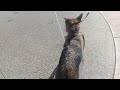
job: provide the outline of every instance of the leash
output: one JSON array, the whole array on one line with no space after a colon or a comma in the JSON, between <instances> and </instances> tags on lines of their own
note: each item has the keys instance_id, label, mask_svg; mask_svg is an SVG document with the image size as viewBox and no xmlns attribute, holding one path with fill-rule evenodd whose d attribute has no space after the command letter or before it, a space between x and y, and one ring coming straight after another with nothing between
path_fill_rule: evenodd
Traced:
<instances>
[{"instance_id":1,"label":"leash","mask_svg":"<svg viewBox=\"0 0 120 90\"><path fill-rule=\"evenodd\" d=\"M89 14L89 11L86 16L81 22L82 22L86 19Z\"/></svg>"}]
</instances>

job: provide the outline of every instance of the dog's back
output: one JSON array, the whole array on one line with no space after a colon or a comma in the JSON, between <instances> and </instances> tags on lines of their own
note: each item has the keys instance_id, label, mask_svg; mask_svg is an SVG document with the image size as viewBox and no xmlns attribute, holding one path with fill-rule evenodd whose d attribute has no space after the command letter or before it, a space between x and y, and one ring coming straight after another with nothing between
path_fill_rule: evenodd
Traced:
<instances>
[{"instance_id":1,"label":"dog's back","mask_svg":"<svg viewBox=\"0 0 120 90\"><path fill-rule=\"evenodd\" d=\"M71 19L67 18L63 18L65 19L66 27L66 32L68 33L68 37L67 35L64 45L64 48L61 55L59 62L58 67L56 74L56 79L79 79L79 67L81 60L82 62L82 57L83 51L85 44L84 35L83 37L82 33L79 32L80 26L80 22L82 22L82 19L81 21L83 14L80 14L77 18ZM88 14L87 15L88 17Z\"/></svg>"},{"instance_id":2,"label":"dog's back","mask_svg":"<svg viewBox=\"0 0 120 90\"><path fill-rule=\"evenodd\" d=\"M78 79L79 77L79 66L82 59L82 53L83 49L84 41L83 35L80 33L75 34L77 35L73 35L67 36L65 41L64 48L61 55L59 63L58 68L56 75L56 79Z\"/></svg>"}]
</instances>

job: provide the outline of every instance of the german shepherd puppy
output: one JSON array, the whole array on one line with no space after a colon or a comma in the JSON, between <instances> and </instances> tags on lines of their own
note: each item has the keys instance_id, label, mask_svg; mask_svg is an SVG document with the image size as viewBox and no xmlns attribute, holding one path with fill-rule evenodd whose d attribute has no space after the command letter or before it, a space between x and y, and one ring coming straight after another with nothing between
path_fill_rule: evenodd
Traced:
<instances>
[{"instance_id":1,"label":"german shepherd puppy","mask_svg":"<svg viewBox=\"0 0 120 90\"><path fill-rule=\"evenodd\" d=\"M81 14L76 18L73 19L65 18L64 17L66 26L66 31L68 34L65 39L64 47L62 52L61 55L59 62L58 67L56 74L56 77L54 78L59 79L79 79L79 66L82 59L83 52L84 46L85 48L85 43L84 36L80 31L79 33L80 26L80 22L82 22L82 19L81 21L83 14Z\"/></svg>"}]
</instances>

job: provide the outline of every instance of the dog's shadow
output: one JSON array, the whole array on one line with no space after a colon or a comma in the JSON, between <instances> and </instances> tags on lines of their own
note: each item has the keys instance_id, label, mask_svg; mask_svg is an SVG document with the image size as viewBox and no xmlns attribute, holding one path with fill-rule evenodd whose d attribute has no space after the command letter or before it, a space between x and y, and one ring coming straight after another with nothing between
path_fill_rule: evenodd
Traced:
<instances>
[{"instance_id":1,"label":"dog's shadow","mask_svg":"<svg viewBox=\"0 0 120 90\"><path fill-rule=\"evenodd\" d=\"M58 64L55 69L53 71L49 78L50 79L56 79L56 73L58 68Z\"/></svg>"}]
</instances>

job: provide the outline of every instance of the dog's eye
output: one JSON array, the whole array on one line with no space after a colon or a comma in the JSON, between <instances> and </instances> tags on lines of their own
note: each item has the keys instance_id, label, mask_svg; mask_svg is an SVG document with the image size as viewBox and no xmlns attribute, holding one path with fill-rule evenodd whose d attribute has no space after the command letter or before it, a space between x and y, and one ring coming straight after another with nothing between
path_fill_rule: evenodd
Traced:
<instances>
[{"instance_id":1,"label":"dog's eye","mask_svg":"<svg viewBox=\"0 0 120 90\"><path fill-rule=\"evenodd\" d=\"M76 23L74 24L76 25L80 23L78 22Z\"/></svg>"},{"instance_id":2,"label":"dog's eye","mask_svg":"<svg viewBox=\"0 0 120 90\"><path fill-rule=\"evenodd\" d=\"M76 26L74 24L70 24L70 27Z\"/></svg>"}]
</instances>

